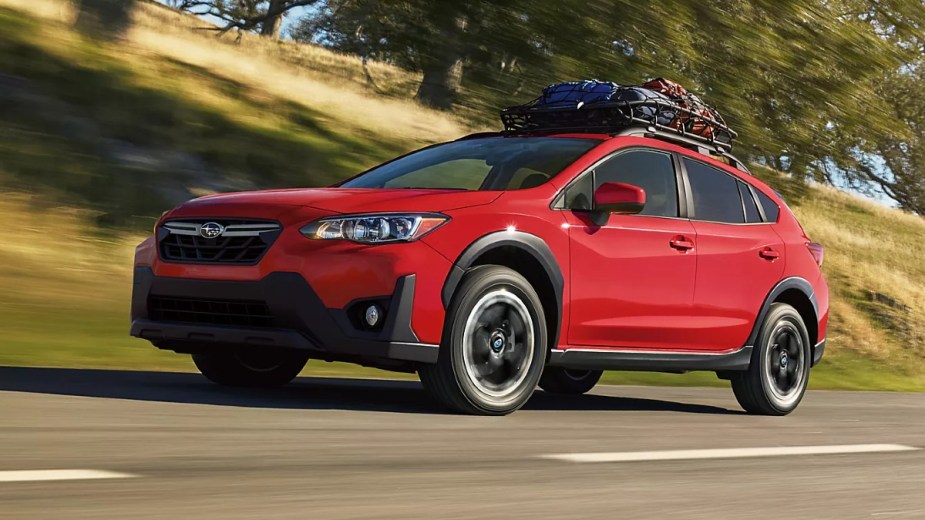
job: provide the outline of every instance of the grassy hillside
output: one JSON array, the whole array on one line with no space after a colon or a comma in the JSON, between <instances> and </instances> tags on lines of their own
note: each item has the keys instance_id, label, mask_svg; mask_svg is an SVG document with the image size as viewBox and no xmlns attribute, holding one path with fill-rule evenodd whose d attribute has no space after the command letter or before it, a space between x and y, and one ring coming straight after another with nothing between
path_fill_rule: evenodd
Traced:
<instances>
[{"instance_id":1,"label":"grassy hillside","mask_svg":"<svg viewBox=\"0 0 925 520\"><path fill-rule=\"evenodd\" d=\"M132 249L163 209L198 194L242 188L324 185L364 167L426 143L453 138L473 130L465 122L408 102L418 77L382 64L370 64L376 88L368 88L358 59L307 46L269 42L246 36L240 40L193 29L204 24L156 5L140 4L134 13L135 23L123 41L105 42L92 40L73 32L70 3L50 0L0 0L0 211L0 225L6 232L0 243L0 364L175 369L192 369L186 358L164 353L126 336ZM815 387L925 390L925 264L911 245L925 240L925 221L833 190L805 187L763 171L759 174L783 191L813 238L826 244L826 269L833 295L827 361L813 374ZM610 382L678 384L720 384L712 374L672 375L608 374ZM375 374L372 370L320 363L307 369L311 373Z\"/></svg>"}]
</instances>

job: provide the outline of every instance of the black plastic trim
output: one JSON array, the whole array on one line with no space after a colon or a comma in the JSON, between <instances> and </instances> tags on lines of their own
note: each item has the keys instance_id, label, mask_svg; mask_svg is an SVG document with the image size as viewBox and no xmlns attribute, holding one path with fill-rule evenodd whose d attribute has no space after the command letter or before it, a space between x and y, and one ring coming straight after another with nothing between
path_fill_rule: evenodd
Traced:
<instances>
[{"instance_id":1,"label":"black plastic trim","mask_svg":"<svg viewBox=\"0 0 925 520\"><path fill-rule=\"evenodd\" d=\"M154 276L150 267L135 267L133 287L131 335L149 340L159 348L184 352L194 352L205 348L212 349L226 345L243 345L312 350L314 357L331 360L352 360L356 358L386 359L425 363L436 363L438 346L419 342L411 327L410 322L415 286L415 274L399 278L391 298L386 321L381 331L357 330L350 322L343 309L329 309L300 274L289 272L273 273L258 281L219 281ZM255 300L266 302L273 316L273 327L257 328L193 323L152 321L148 316L147 301L150 294L168 296Z\"/></svg>"},{"instance_id":2,"label":"black plastic trim","mask_svg":"<svg viewBox=\"0 0 925 520\"><path fill-rule=\"evenodd\" d=\"M279 221L271 219L230 217L194 217L188 218L174 217L156 223L155 235L158 257L162 262L173 264L206 265L237 266L253 266L260 262L281 234L283 230L283 226ZM266 249L255 259L245 262L212 262L200 260L183 260L166 258L163 253L163 241L171 234L163 226L171 222L214 222L217 221L245 221L249 223L260 223L275 224L279 226L278 230L264 232L256 237L266 244Z\"/></svg>"},{"instance_id":3,"label":"black plastic trim","mask_svg":"<svg viewBox=\"0 0 925 520\"><path fill-rule=\"evenodd\" d=\"M720 354L640 351L616 351L573 348L566 350L551 350L549 365L572 369L622 370L668 372L707 371L743 371L748 369L751 358L752 346L746 346L732 352Z\"/></svg>"},{"instance_id":4,"label":"black plastic trim","mask_svg":"<svg viewBox=\"0 0 925 520\"><path fill-rule=\"evenodd\" d=\"M824 354L826 343L826 339L822 339L821 341L816 344L813 348L813 355L812 366L816 366L821 360Z\"/></svg>"},{"instance_id":5,"label":"black plastic trim","mask_svg":"<svg viewBox=\"0 0 925 520\"><path fill-rule=\"evenodd\" d=\"M797 289L804 293L808 298L813 306L814 314L814 319L818 319L818 306L813 287L807 280L799 277L789 277L778 283L768 294L758 314L752 330L746 343L748 345L756 345L761 326L770 309L776 298L789 289Z\"/></svg>"},{"instance_id":6,"label":"black plastic trim","mask_svg":"<svg viewBox=\"0 0 925 520\"><path fill-rule=\"evenodd\" d=\"M441 295L444 308L448 307L453 296L467 269L472 266L478 257L487 252L500 247L510 246L523 250L535 258L542 266L553 286L557 306L556 311L557 324L562 324L563 305L564 277L555 257L546 243L540 238L534 235L519 231L505 231L493 232L478 239L468 246L454 263L446 280ZM552 339L553 345L557 345L562 326L558 326L556 337Z\"/></svg>"}]
</instances>

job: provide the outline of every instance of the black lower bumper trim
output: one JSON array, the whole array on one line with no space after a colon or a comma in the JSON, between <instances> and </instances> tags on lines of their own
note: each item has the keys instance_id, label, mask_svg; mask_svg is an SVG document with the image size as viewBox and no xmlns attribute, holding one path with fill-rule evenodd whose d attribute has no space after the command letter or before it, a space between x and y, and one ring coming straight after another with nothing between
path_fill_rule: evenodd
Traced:
<instances>
[{"instance_id":1,"label":"black lower bumper trim","mask_svg":"<svg viewBox=\"0 0 925 520\"><path fill-rule=\"evenodd\" d=\"M821 360L824 354L826 343L826 339L823 339L813 347L813 357L812 366L817 365Z\"/></svg>"},{"instance_id":2,"label":"black lower bumper trim","mask_svg":"<svg viewBox=\"0 0 925 520\"><path fill-rule=\"evenodd\" d=\"M559 366L564 368L586 370L617 370L640 371L673 372L702 371L739 371L748 369L751 357L752 347L748 346L730 353L718 354L682 353L643 351L617 351L580 349L552 350L549 365Z\"/></svg>"},{"instance_id":3,"label":"black lower bumper trim","mask_svg":"<svg viewBox=\"0 0 925 520\"><path fill-rule=\"evenodd\" d=\"M136 268L133 290L131 335L148 340L160 348L184 352L193 352L231 346L296 349L310 351L312 357L328 360L386 360L421 363L436 363L438 346L419 342L409 326L415 285L414 274L400 278L390 299L389 311L382 329L378 331L365 331L354 329L341 309L328 309L302 276L297 273L274 273L258 281L222 281L161 277L155 276L150 268ZM151 295L160 296L232 299L266 302L272 316L271 327L257 327L204 323L151 320L148 311L148 302Z\"/></svg>"}]
</instances>

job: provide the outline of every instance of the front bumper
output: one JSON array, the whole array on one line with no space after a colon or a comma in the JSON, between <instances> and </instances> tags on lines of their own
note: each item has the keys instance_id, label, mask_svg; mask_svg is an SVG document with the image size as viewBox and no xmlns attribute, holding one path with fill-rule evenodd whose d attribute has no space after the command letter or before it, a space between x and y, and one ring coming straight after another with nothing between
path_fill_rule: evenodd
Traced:
<instances>
[{"instance_id":1,"label":"front bumper","mask_svg":"<svg viewBox=\"0 0 925 520\"><path fill-rule=\"evenodd\" d=\"M388 311L381 329L377 331L362 330L354 325L346 309L328 309L317 294L300 274L292 272L274 272L257 281L224 281L156 276L150 267L136 267L134 273L131 335L151 341L156 347L181 352L194 352L239 347L278 348L306 350L311 358L355 362L388 360L415 363L436 363L438 345L420 342L410 325L416 278L413 274L398 278L393 294L384 296ZM182 321L152 320L149 308L150 296L230 301L257 301L265 303L272 317L268 327L255 327Z\"/></svg>"}]
</instances>

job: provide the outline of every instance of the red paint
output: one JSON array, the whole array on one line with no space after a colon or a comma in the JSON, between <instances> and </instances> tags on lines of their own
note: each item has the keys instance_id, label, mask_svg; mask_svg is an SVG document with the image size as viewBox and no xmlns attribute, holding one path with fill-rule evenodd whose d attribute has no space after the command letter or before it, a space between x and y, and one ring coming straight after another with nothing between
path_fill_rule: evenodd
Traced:
<instances>
[{"instance_id":1,"label":"red paint","mask_svg":"<svg viewBox=\"0 0 925 520\"><path fill-rule=\"evenodd\" d=\"M564 276L560 348L603 348L719 352L743 346L766 296L777 283L789 277L801 277L813 285L818 305L818 341L824 339L829 310L827 288L820 271L821 247L818 256L795 217L771 188L753 177L689 150L650 138L595 136L602 142L545 184L526 190L469 192L409 189L301 189L249 192L211 196L193 200L169 212L163 219L202 218L257 218L278 220L284 230L260 262L253 266L223 266L168 263L160 260L152 238L142 243L136 251L136 265L150 265L158 276L224 280L256 280L277 271L300 273L330 308L342 308L357 298L391 295L399 276L417 274L411 325L421 342L440 343L445 315L440 295L453 264L471 243L490 233L515 229L539 237L547 244ZM782 209L777 223L736 225L692 221L687 219L613 214L598 224L585 213L550 208L553 200L570 181L607 155L625 147L647 147L694 157L734 175L772 198ZM298 232L302 225L336 213L407 212L442 212L452 220L418 241L383 245L363 245L342 241L309 240ZM624 184L597 191L595 200L608 203L645 202L645 193Z\"/></svg>"},{"instance_id":2,"label":"red paint","mask_svg":"<svg viewBox=\"0 0 925 520\"><path fill-rule=\"evenodd\" d=\"M646 194L642 188L630 184L615 182L602 183L594 193L594 209L606 210L616 214L634 214L640 212L646 204Z\"/></svg>"}]
</instances>

